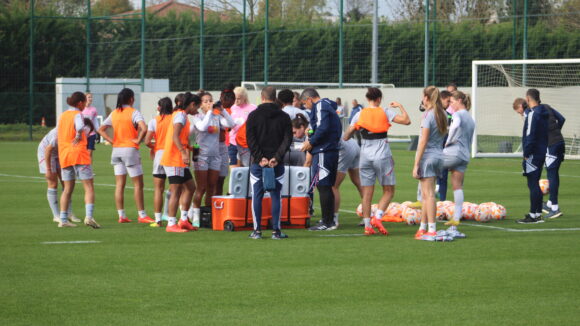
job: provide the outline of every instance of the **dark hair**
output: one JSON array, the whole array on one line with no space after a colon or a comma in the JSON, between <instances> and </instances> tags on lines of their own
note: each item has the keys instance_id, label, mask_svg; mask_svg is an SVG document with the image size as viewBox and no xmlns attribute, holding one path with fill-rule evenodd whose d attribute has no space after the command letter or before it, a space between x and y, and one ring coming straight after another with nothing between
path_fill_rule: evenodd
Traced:
<instances>
[{"instance_id":1,"label":"dark hair","mask_svg":"<svg viewBox=\"0 0 580 326\"><path fill-rule=\"evenodd\" d=\"M90 132L93 132L95 129L95 127L90 118L83 118L83 121L84 125L89 127Z\"/></svg>"},{"instance_id":2,"label":"dark hair","mask_svg":"<svg viewBox=\"0 0 580 326\"><path fill-rule=\"evenodd\" d=\"M177 109L181 109L185 110L192 102L196 104L196 105L200 105L201 103L201 97L197 95L190 92L186 92L183 96L183 101L180 105L175 108Z\"/></svg>"},{"instance_id":3,"label":"dark hair","mask_svg":"<svg viewBox=\"0 0 580 326\"><path fill-rule=\"evenodd\" d=\"M71 96L67 98L67 101L66 101L69 106L75 107L77 106L79 102L86 102L86 97L84 93L80 92L74 92Z\"/></svg>"},{"instance_id":4,"label":"dark hair","mask_svg":"<svg viewBox=\"0 0 580 326\"><path fill-rule=\"evenodd\" d=\"M174 100L176 108L179 104L180 103L182 103L184 98L184 93L181 93L177 94Z\"/></svg>"},{"instance_id":5,"label":"dark hair","mask_svg":"<svg viewBox=\"0 0 580 326\"><path fill-rule=\"evenodd\" d=\"M530 97L533 100L539 104L540 103L541 103L540 97L540 93L539 90L532 88L533 89L528 89L527 93L526 91L526 96Z\"/></svg>"},{"instance_id":6,"label":"dark hair","mask_svg":"<svg viewBox=\"0 0 580 326\"><path fill-rule=\"evenodd\" d=\"M220 100L221 102L225 109L225 107L224 103L227 105L231 105L228 108L235 103L235 93L233 92L234 86L233 84L228 84L222 91L220 95Z\"/></svg>"},{"instance_id":7,"label":"dark hair","mask_svg":"<svg viewBox=\"0 0 580 326\"><path fill-rule=\"evenodd\" d=\"M305 88L300 96L301 101L302 100L306 100L308 98L319 98L320 96L316 89L312 88Z\"/></svg>"},{"instance_id":8,"label":"dark hair","mask_svg":"<svg viewBox=\"0 0 580 326\"><path fill-rule=\"evenodd\" d=\"M173 108L171 100L169 97L164 97L158 101L158 104L160 108L159 112L163 120L163 116L172 114Z\"/></svg>"},{"instance_id":9,"label":"dark hair","mask_svg":"<svg viewBox=\"0 0 580 326\"><path fill-rule=\"evenodd\" d=\"M261 96L266 100L271 101L275 101L276 99L276 88L272 86L268 86L264 88L263 88L261 92Z\"/></svg>"},{"instance_id":10,"label":"dark hair","mask_svg":"<svg viewBox=\"0 0 580 326\"><path fill-rule=\"evenodd\" d=\"M308 120L306 118L303 114L299 113L298 113L292 121L292 126L295 128L307 127L309 124Z\"/></svg>"},{"instance_id":11,"label":"dark hair","mask_svg":"<svg viewBox=\"0 0 580 326\"><path fill-rule=\"evenodd\" d=\"M293 102L294 98L294 93L289 89L282 89L278 94L278 101L279 99L282 104L290 104Z\"/></svg>"},{"instance_id":12,"label":"dark hair","mask_svg":"<svg viewBox=\"0 0 580 326\"><path fill-rule=\"evenodd\" d=\"M366 95L365 95L368 100L375 101L381 98L382 98L383 95L380 89L373 87L369 87L368 89L367 87L367 91Z\"/></svg>"},{"instance_id":13,"label":"dark hair","mask_svg":"<svg viewBox=\"0 0 580 326\"><path fill-rule=\"evenodd\" d=\"M440 92L440 98L442 99L446 99L450 97L451 95L452 97L452 93L446 90L444 90Z\"/></svg>"},{"instance_id":14,"label":"dark hair","mask_svg":"<svg viewBox=\"0 0 580 326\"><path fill-rule=\"evenodd\" d=\"M448 83L446 87L453 87L455 91L456 89L457 91L457 87L456 83L452 82Z\"/></svg>"},{"instance_id":15,"label":"dark hair","mask_svg":"<svg viewBox=\"0 0 580 326\"><path fill-rule=\"evenodd\" d=\"M336 100L337 105L338 104L342 104L342 101L340 97L337 97Z\"/></svg>"},{"instance_id":16,"label":"dark hair","mask_svg":"<svg viewBox=\"0 0 580 326\"><path fill-rule=\"evenodd\" d=\"M127 88L123 88L118 94L116 106L116 109L123 109L123 105L129 104L134 97L134 93L131 89Z\"/></svg>"},{"instance_id":17,"label":"dark hair","mask_svg":"<svg viewBox=\"0 0 580 326\"><path fill-rule=\"evenodd\" d=\"M197 94L197 97L198 95L200 99L204 96L211 96L213 99L213 96L208 92L202 89L200 89Z\"/></svg>"}]
</instances>

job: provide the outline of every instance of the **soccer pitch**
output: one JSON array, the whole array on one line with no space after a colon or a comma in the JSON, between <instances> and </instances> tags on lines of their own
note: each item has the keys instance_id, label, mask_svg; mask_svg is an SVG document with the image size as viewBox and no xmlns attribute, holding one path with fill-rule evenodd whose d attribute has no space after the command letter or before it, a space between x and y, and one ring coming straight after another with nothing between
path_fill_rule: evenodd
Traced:
<instances>
[{"instance_id":1,"label":"soccer pitch","mask_svg":"<svg viewBox=\"0 0 580 326\"><path fill-rule=\"evenodd\" d=\"M565 216L539 225L519 225L513 222L525 214L529 205L526 181L521 175L521 161L517 159L476 159L471 162L466 174L465 201L478 203L494 201L507 207L507 220L482 224L470 221L459 227L469 238L448 243L433 243L413 240L416 227L402 224L384 223L391 235L364 237L354 211L360 200L350 181L345 179L342 190L341 228L336 231L320 233L297 229L285 230L291 238L281 241L248 239L249 230L230 233L205 230L175 235L138 223L118 224L114 200L114 178L110 160L111 147L98 144L94 159L96 200L95 218L103 227L97 230L82 226L74 229L58 229L51 216L46 199L46 183L38 172L36 160L36 142L1 142L0 147L0 180L2 216L0 223L0 325L272 325L413 325L418 324L453 325L577 325L580 315L580 161L564 161L561 170L560 206ZM395 144L394 154L397 185L394 201L414 200L417 183L410 175L414 154ZM143 148L146 209L153 216L151 165L147 151ZM77 216L84 217L83 186L77 185L74 195L74 210ZM136 211L130 188L125 195L127 217L136 218ZM46 243L78 241L83 243ZM453 200L451 189L447 199Z\"/></svg>"}]
</instances>

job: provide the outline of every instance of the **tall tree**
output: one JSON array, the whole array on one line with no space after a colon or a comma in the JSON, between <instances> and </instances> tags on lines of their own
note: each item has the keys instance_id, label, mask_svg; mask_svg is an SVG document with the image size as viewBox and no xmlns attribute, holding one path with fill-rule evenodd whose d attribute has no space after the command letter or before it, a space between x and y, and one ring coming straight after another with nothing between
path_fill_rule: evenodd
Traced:
<instances>
[{"instance_id":1,"label":"tall tree","mask_svg":"<svg viewBox=\"0 0 580 326\"><path fill-rule=\"evenodd\" d=\"M125 12L130 11L134 9L130 0L96 0L94 4L93 11L95 15L111 15Z\"/></svg>"}]
</instances>

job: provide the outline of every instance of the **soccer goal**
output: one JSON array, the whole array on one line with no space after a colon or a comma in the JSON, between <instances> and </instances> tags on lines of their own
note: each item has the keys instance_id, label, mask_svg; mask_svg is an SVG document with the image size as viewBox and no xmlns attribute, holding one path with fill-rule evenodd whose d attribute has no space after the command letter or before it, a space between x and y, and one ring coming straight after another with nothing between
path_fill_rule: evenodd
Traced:
<instances>
[{"instance_id":1,"label":"soccer goal","mask_svg":"<svg viewBox=\"0 0 580 326\"><path fill-rule=\"evenodd\" d=\"M496 60L472 61L472 115L476 122L476 130L473 140L472 157L522 157L521 141L523 122L523 118L514 112L512 108L513 101L519 97L524 98L528 88L535 88L539 90L542 103L548 104L560 112L566 119L562 132L566 143L566 158L573 159L580 159L580 105L576 96L580 95L580 59L523 60Z\"/></svg>"}]
</instances>

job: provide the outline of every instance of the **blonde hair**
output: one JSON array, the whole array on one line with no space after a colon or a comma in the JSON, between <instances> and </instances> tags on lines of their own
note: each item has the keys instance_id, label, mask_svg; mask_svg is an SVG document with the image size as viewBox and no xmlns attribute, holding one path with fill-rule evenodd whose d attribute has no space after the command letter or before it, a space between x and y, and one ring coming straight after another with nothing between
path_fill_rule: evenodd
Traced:
<instances>
[{"instance_id":1,"label":"blonde hair","mask_svg":"<svg viewBox=\"0 0 580 326\"><path fill-rule=\"evenodd\" d=\"M467 111L469 111L471 107L471 101L470 96L460 91L456 91L458 90L452 92L452 97L456 100L461 100L461 101L464 105Z\"/></svg>"},{"instance_id":2,"label":"blonde hair","mask_svg":"<svg viewBox=\"0 0 580 326\"><path fill-rule=\"evenodd\" d=\"M521 104L523 108L525 102L527 104L525 99L521 98L516 98L513 103L513 109L516 111Z\"/></svg>"},{"instance_id":3,"label":"blonde hair","mask_svg":"<svg viewBox=\"0 0 580 326\"><path fill-rule=\"evenodd\" d=\"M241 96L243 99L244 97L244 103L247 104L248 102L248 95L247 90L245 87L239 86L237 87L235 87L233 91L236 96Z\"/></svg>"},{"instance_id":4,"label":"blonde hair","mask_svg":"<svg viewBox=\"0 0 580 326\"><path fill-rule=\"evenodd\" d=\"M438 88L434 86L429 86L424 89L423 94L429 98L430 107L434 110L435 118L439 132L442 134L447 134L447 115L443 106L441 102L440 93Z\"/></svg>"}]
</instances>

